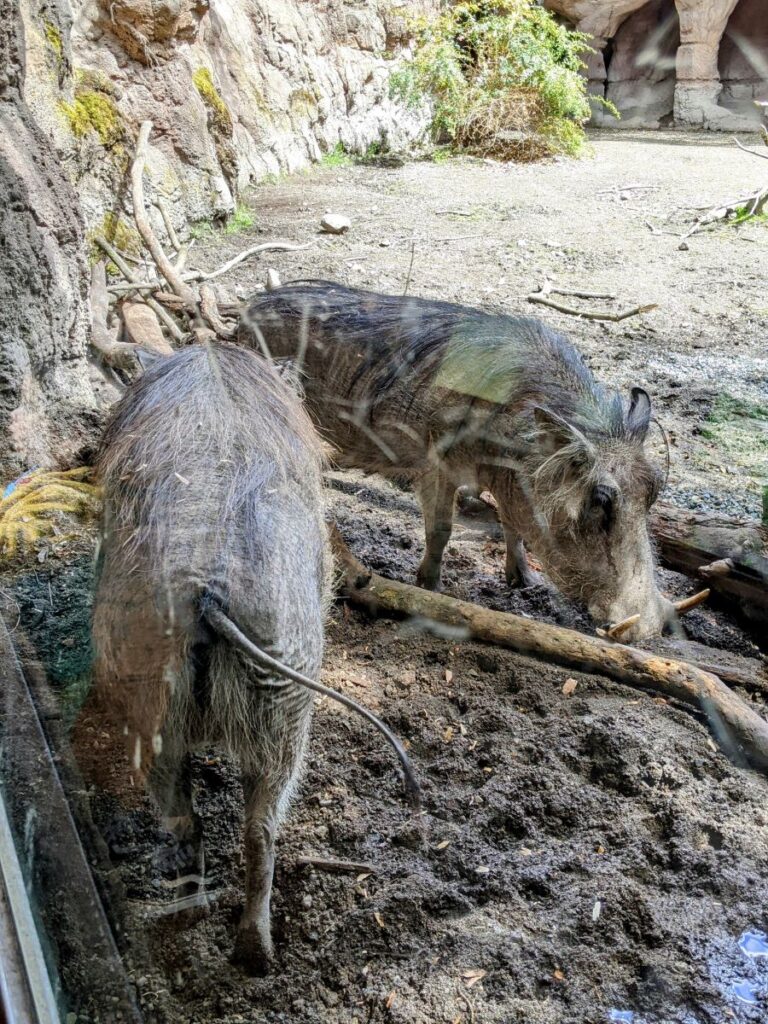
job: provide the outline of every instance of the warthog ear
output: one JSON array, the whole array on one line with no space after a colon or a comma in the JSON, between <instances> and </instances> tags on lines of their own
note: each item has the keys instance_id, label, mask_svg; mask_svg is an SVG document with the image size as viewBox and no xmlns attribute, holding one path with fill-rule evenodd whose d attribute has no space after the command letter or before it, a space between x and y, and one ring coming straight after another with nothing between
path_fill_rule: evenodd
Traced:
<instances>
[{"instance_id":1,"label":"warthog ear","mask_svg":"<svg viewBox=\"0 0 768 1024\"><path fill-rule=\"evenodd\" d=\"M141 348L137 345L135 352L136 358L141 369L145 372L157 363L161 359L167 357L158 352Z\"/></svg>"},{"instance_id":2,"label":"warthog ear","mask_svg":"<svg viewBox=\"0 0 768 1024\"><path fill-rule=\"evenodd\" d=\"M631 433L640 440L644 440L649 426L652 409L651 399L647 392L639 387L632 387L630 394L630 403L627 418L627 425Z\"/></svg>"},{"instance_id":3,"label":"warthog ear","mask_svg":"<svg viewBox=\"0 0 768 1024\"><path fill-rule=\"evenodd\" d=\"M535 406L533 410L534 419L538 428L537 443L543 455L552 455L567 447L573 447L573 461L580 461L585 462L594 457L594 448L584 434L557 414L547 409Z\"/></svg>"}]
</instances>

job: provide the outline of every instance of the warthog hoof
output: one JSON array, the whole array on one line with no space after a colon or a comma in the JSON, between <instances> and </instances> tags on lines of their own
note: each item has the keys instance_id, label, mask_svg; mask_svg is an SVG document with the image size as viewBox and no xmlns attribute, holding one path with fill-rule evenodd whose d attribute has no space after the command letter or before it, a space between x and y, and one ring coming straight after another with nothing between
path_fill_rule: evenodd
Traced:
<instances>
[{"instance_id":1,"label":"warthog hoof","mask_svg":"<svg viewBox=\"0 0 768 1024\"><path fill-rule=\"evenodd\" d=\"M260 976L268 974L274 957L274 951L271 937L268 930L265 931L256 924L240 926L237 934L234 953L234 960L250 974Z\"/></svg>"},{"instance_id":2,"label":"warthog hoof","mask_svg":"<svg viewBox=\"0 0 768 1024\"><path fill-rule=\"evenodd\" d=\"M420 565L417 571L416 578L416 585L427 590L439 592L441 588L440 566L436 570L430 566L426 567Z\"/></svg>"}]
</instances>

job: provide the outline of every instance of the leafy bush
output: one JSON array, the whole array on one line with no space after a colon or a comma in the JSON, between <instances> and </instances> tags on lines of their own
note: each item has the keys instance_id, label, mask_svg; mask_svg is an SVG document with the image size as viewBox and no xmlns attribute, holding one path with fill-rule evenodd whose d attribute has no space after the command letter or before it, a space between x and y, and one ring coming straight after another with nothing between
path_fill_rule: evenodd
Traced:
<instances>
[{"instance_id":1,"label":"leafy bush","mask_svg":"<svg viewBox=\"0 0 768 1024\"><path fill-rule=\"evenodd\" d=\"M532 0L453 0L444 12L432 19L419 18L412 21L416 42L413 57L391 77L392 95L413 107L429 99L433 106L432 130L436 141L451 142L460 148L505 158L532 159L555 153L577 154L584 141L583 123L591 116L581 58L588 48L586 35L566 28Z\"/></svg>"}]
</instances>

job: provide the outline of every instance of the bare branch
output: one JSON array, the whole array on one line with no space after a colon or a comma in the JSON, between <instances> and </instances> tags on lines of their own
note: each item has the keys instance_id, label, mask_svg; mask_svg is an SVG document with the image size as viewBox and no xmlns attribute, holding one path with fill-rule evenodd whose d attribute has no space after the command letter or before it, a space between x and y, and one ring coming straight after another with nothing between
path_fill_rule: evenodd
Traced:
<instances>
[{"instance_id":1,"label":"bare branch","mask_svg":"<svg viewBox=\"0 0 768 1024\"><path fill-rule=\"evenodd\" d=\"M141 287L145 283L138 281L134 273L111 244L101 236L97 236L95 241L117 267L128 281L137 284ZM177 324L166 310L152 296L147 296L143 299L168 328L172 336L178 341L184 340L184 334Z\"/></svg>"},{"instance_id":2,"label":"bare branch","mask_svg":"<svg viewBox=\"0 0 768 1024\"><path fill-rule=\"evenodd\" d=\"M768 159L768 152L755 151L745 146L734 136L732 141L736 144L739 149L756 157Z\"/></svg>"},{"instance_id":3,"label":"bare branch","mask_svg":"<svg viewBox=\"0 0 768 1024\"><path fill-rule=\"evenodd\" d=\"M169 211L164 199L158 198L156 205L161 214L171 245L175 252L179 253L181 249L181 245L171 219Z\"/></svg>"},{"instance_id":4,"label":"bare branch","mask_svg":"<svg viewBox=\"0 0 768 1024\"><path fill-rule=\"evenodd\" d=\"M269 251L296 251L305 250L311 247L311 243L299 245L289 243L273 242L258 245L246 250L210 273L198 270L184 274L182 279L186 282L203 281L209 281L219 277L228 272L250 257L259 253Z\"/></svg>"},{"instance_id":5,"label":"bare branch","mask_svg":"<svg viewBox=\"0 0 768 1024\"><path fill-rule=\"evenodd\" d=\"M193 313L197 312L197 299L193 291L182 279L164 252L151 227L145 210L142 179L149 137L152 130L152 122L146 121L141 124L134 160L131 169L132 197L136 227L161 274L168 282L174 292L182 298L189 312Z\"/></svg>"},{"instance_id":6,"label":"bare branch","mask_svg":"<svg viewBox=\"0 0 768 1024\"><path fill-rule=\"evenodd\" d=\"M227 338L233 338L237 332L237 326L227 324L222 318L219 313L216 296L212 286L203 283L200 288L200 307L203 318L220 337Z\"/></svg>"},{"instance_id":7,"label":"bare branch","mask_svg":"<svg viewBox=\"0 0 768 1024\"><path fill-rule=\"evenodd\" d=\"M571 315L591 320L618 322L635 315L641 314L656 309L658 304L652 303L639 306L619 312L592 310L584 310L566 306L539 293L535 293L527 295L527 301L547 306L565 314Z\"/></svg>"}]
</instances>

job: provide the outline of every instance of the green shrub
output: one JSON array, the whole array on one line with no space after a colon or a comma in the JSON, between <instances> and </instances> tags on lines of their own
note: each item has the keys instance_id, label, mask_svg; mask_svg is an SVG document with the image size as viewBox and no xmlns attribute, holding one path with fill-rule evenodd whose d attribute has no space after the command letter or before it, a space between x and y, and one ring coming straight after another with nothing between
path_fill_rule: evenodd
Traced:
<instances>
[{"instance_id":1,"label":"green shrub","mask_svg":"<svg viewBox=\"0 0 768 1024\"><path fill-rule=\"evenodd\" d=\"M231 235L237 234L249 229L254 225L255 221L254 214L248 206L238 203L226 223L224 230L226 234Z\"/></svg>"},{"instance_id":2,"label":"green shrub","mask_svg":"<svg viewBox=\"0 0 768 1024\"><path fill-rule=\"evenodd\" d=\"M391 76L391 94L412 107L429 100L433 107L432 131L437 142L451 142L459 148L504 158L531 159L554 153L577 154L584 142L583 124L591 115L585 80L581 73L588 37L557 23L553 16L531 0L455 0L442 14L432 19L419 18L412 21L416 42L413 58Z\"/></svg>"},{"instance_id":3,"label":"green shrub","mask_svg":"<svg viewBox=\"0 0 768 1024\"><path fill-rule=\"evenodd\" d=\"M322 156L320 163L323 167L331 168L349 166L352 161L342 142L338 142L334 148Z\"/></svg>"}]
</instances>

